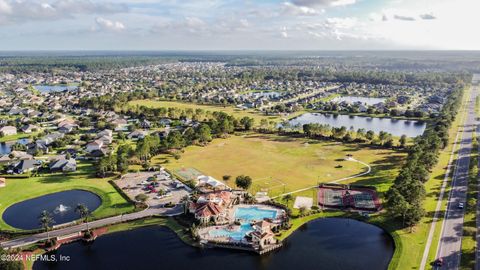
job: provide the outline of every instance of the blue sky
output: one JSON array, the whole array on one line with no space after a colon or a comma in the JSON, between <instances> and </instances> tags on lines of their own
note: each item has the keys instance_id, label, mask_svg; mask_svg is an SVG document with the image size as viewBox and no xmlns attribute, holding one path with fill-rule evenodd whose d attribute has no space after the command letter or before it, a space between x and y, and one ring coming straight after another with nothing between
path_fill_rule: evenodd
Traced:
<instances>
[{"instance_id":1,"label":"blue sky","mask_svg":"<svg viewBox=\"0 0 480 270\"><path fill-rule=\"evenodd\" d=\"M480 8L480 1L476 0L281 0L167 0L160 1L146 0L0 0L0 50L327 50L398 49L480 49L480 36L473 34L472 29L480 24L480 17L477 13Z\"/></svg>"}]
</instances>

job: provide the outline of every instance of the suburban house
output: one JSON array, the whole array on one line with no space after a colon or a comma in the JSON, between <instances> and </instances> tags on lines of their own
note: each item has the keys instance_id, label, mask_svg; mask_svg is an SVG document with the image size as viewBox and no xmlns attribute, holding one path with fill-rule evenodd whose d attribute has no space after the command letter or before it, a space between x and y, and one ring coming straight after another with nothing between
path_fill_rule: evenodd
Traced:
<instances>
[{"instance_id":1,"label":"suburban house","mask_svg":"<svg viewBox=\"0 0 480 270\"><path fill-rule=\"evenodd\" d=\"M110 123L115 127L115 131L124 131L128 130L128 123L126 119L119 118L112 120Z\"/></svg>"},{"instance_id":2,"label":"suburban house","mask_svg":"<svg viewBox=\"0 0 480 270\"><path fill-rule=\"evenodd\" d=\"M60 172L58 171L65 172L72 172L76 171L77 165L76 161L74 158L66 159L64 155L61 155L57 157L53 159L52 159L49 165L49 168L51 172Z\"/></svg>"},{"instance_id":3,"label":"suburban house","mask_svg":"<svg viewBox=\"0 0 480 270\"><path fill-rule=\"evenodd\" d=\"M30 124L26 124L28 125L24 125L21 129L22 132L27 133L31 133L38 130L39 129L38 126L37 126Z\"/></svg>"},{"instance_id":4,"label":"suburban house","mask_svg":"<svg viewBox=\"0 0 480 270\"><path fill-rule=\"evenodd\" d=\"M86 152L90 153L96 150L100 150L104 145L104 144L102 140L96 140L92 142L91 142L86 145Z\"/></svg>"},{"instance_id":5,"label":"suburban house","mask_svg":"<svg viewBox=\"0 0 480 270\"><path fill-rule=\"evenodd\" d=\"M75 122L76 121L72 120L67 119L69 120L64 120L59 123L58 122L57 128L58 126L58 131L65 134L73 131L79 127Z\"/></svg>"},{"instance_id":6,"label":"suburban house","mask_svg":"<svg viewBox=\"0 0 480 270\"><path fill-rule=\"evenodd\" d=\"M11 165L7 171L7 173L14 174L21 174L33 171L41 166L41 162L39 160L31 159L29 160L22 160Z\"/></svg>"},{"instance_id":7,"label":"suburban house","mask_svg":"<svg viewBox=\"0 0 480 270\"><path fill-rule=\"evenodd\" d=\"M127 135L128 139L141 139L145 138L146 135L148 135L148 132L143 130L137 130L132 132Z\"/></svg>"},{"instance_id":8,"label":"suburban house","mask_svg":"<svg viewBox=\"0 0 480 270\"><path fill-rule=\"evenodd\" d=\"M16 135L17 134L17 130L16 127L12 126L5 126L0 128L0 134L4 136Z\"/></svg>"}]
</instances>

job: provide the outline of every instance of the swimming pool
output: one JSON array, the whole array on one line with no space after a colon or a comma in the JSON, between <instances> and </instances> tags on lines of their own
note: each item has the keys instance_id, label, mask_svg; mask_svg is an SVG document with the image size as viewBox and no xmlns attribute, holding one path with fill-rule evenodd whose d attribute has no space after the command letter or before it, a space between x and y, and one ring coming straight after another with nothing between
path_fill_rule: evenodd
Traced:
<instances>
[{"instance_id":1,"label":"swimming pool","mask_svg":"<svg viewBox=\"0 0 480 270\"><path fill-rule=\"evenodd\" d=\"M240 226L237 230L217 229L209 231L210 236L215 237L227 237L231 238L235 240L242 240L245 235L249 232L253 231L253 230L252 226L248 223L247 223L240 225Z\"/></svg>"},{"instance_id":2,"label":"swimming pool","mask_svg":"<svg viewBox=\"0 0 480 270\"><path fill-rule=\"evenodd\" d=\"M272 209L262 209L255 206L249 207L238 207L234 214L234 220L240 219L242 223L241 224L238 229L234 230L221 229L217 229L209 231L209 235L213 237L228 237L238 241L243 239L245 235L253 230L253 228L250 224L250 222L263 220L264 218L268 218L275 219L277 215L277 211Z\"/></svg>"},{"instance_id":3,"label":"swimming pool","mask_svg":"<svg viewBox=\"0 0 480 270\"><path fill-rule=\"evenodd\" d=\"M234 214L234 219L239 219L245 222L258 221L262 220L265 218L275 219L277 215L277 210L269 209L261 209L255 206L253 207L241 207L237 208Z\"/></svg>"}]
</instances>

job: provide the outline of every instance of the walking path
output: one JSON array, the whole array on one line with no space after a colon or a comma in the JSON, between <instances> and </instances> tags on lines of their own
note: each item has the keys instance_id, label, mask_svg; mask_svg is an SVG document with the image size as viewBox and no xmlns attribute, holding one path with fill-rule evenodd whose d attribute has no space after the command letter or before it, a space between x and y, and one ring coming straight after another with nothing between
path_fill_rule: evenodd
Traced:
<instances>
[{"instance_id":1,"label":"walking path","mask_svg":"<svg viewBox=\"0 0 480 270\"><path fill-rule=\"evenodd\" d=\"M180 204L173 208L148 208L142 211L128 214L120 215L88 222L88 228L93 229L123 222L130 221L155 216L174 216L183 213L183 208ZM87 224L85 223L80 224L50 231L49 233L45 232L22 237L7 241L1 242L0 246L7 249L20 247L32 244L47 239L48 235L51 238L68 235L87 230Z\"/></svg>"},{"instance_id":2,"label":"walking path","mask_svg":"<svg viewBox=\"0 0 480 270\"><path fill-rule=\"evenodd\" d=\"M363 176L369 174L371 171L371 166L368 164L350 157L349 157L345 160L350 161L357 162L367 167L367 171L363 172L359 174L343 178L328 182L329 183L337 183L351 179ZM312 186L289 192L272 197L271 199L275 199L286 195L292 194L309 190L318 187L318 185L314 185L316 186Z\"/></svg>"}]
</instances>

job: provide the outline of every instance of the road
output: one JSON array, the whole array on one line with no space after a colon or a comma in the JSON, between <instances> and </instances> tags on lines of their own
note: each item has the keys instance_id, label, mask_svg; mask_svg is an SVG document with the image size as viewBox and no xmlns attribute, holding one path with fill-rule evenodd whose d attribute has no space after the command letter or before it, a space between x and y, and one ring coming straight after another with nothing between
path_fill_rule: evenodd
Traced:
<instances>
[{"instance_id":1,"label":"road","mask_svg":"<svg viewBox=\"0 0 480 270\"><path fill-rule=\"evenodd\" d=\"M154 216L154 215L169 216L177 215L183 213L183 206L178 205L174 208L154 208L152 207L139 212L121 215L107 218L89 222L88 227L90 229L99 228L118 223ZM14 248L24 246L47 239L47 232L36 234L18 238L0 243L1 248ZM64 236L87 230L87 225L86 223L76 225L54 230L49 232L50 237Z\"/></svg>"},{"instance_id":2,"label":"road","mask_svg":"<svg viewBox=\"0 0 480 270\"><path fill-rule=\"evenodd\" d=\"M461 243L463 232L464 210L458 207L459 203L466 203L466 198L469 173L470 155L472 151L472 141L473 135L476 131L477 127L477 122L475 112L475 101L478 94L478 87L474 86L470 92L470 98L467 104L467 114L463 129L463 135L460 143L457 160L451 185L451 187L444 219L442 225L441 234L437 251L437 258L443 258L444 262L443 266L437 269L459 269L461 253Z\"/></svg>"}]
</instances>

